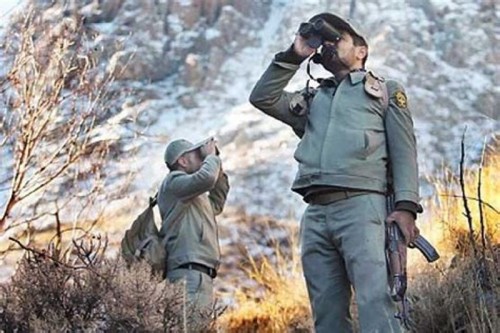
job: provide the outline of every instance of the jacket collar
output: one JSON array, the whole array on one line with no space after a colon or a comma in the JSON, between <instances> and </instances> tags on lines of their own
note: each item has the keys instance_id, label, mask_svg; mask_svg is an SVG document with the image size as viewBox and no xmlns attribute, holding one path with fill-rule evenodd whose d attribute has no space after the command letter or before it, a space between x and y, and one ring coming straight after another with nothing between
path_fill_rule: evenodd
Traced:
<instances>
[{"instance_id":1,"label":"jacket collar","mask_svg":"<svg viewBox=\"0 0 500 333\"><path fill-rule=\"evenodd\" d=\"M362 70L359 70L351 72L349 74L352 85L356 85L357 84L363 80L366 74L366 71Z\"/></svg>"},{"instance_id":2,"label":"jacket collar","mask_svg":"<svg viewBox=\"0 0 500 333\"><path fill-rule=\"evenodd\" d=\"M360 82L365 78L366 74L366 70L362 69L358 70L356 70L351 72L348 74L350 78L352 85L355 85ZM330 77L323 79L321 79L320 86L323 87L336 87L338 84L338 82L334 75Z\"/></svg>"}]
</instances>

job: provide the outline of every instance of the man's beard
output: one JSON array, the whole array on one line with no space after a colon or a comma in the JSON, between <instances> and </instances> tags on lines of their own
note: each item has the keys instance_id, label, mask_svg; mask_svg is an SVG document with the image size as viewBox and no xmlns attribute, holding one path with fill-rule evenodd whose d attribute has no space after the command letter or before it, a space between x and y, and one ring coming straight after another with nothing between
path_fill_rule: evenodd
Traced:
<instances>
[{"instance_id":1,"label":"man's beard","mask_svg":"<svg viewBox=\"0 0 500 333\"><path fill-rule=\"evenodd\" d=\"M323 67L334 75L342 71L349 70L349 67L346 65L339 59L337 50L335 46L323 45L321 52L321 63Z\"/></svg>"}]
</instances>

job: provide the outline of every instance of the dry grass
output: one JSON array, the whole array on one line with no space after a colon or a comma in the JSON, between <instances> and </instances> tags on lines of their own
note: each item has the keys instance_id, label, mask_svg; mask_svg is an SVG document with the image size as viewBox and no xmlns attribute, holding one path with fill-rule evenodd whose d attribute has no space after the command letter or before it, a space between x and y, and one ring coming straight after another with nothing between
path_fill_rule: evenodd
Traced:
<instances>
[{"instance_id":1,"label":"dry grass","mask_svg":"<svg viewBox=\"0 0 500 333\"><path fill-rule=\"evenodd\" d=\"M433 180L438 194L424 204L428 213L425 219L420 225L426 235L436 243L445 256L458 254L465 255L471 249L470 240L470 234L461 191L458 177L447 170L442 172L445 176L444 180ZM465 191L472 218L475 243L481 244L481 220L483 221L485 238L487 246L500 243L500 153L491 152L485 159L484 166L482 170L481 193L483 204L481 208L482 218L481 217L478 196L479 171L464 171Z\"/></svg>"},{"instance_id":2,"label":"dry grass","mask_svg":"<svg viewBox=\"0 0 500 333\"><path fill-rule=\"evenodd\" d=\"M283 332L290 331L295 332L310 331L312 327L308 298L300 264L298 252L296 229L292 226L281 226L279 230L288 229L289 235L289 240L283 244L288 244L289 249L281 248L282 242L276 241L273 256L262 255L257 258L248 255L249 264L245 269L249 278L257 284L253 290L242 292L237 292L235 296L237 307L228 312L220 319L219 324L225 332ZM271 233L277 230L267 230Z\"/></svg>"},{"instance_id":3,"label":"dry grass","mask_svg":"<svg viewBox=\"0 0 500 333\"><path fill-rule=\"evenodd\" d=\"M499 221L500 199L500 155L493 151L485 155L484 166L481 171L481 193L478 195L479 179L479 170L464 172L464 185L471 216L474 242L473 247L468 217L464 215L464 204L461 193L460 178L446 171L444 180L434 181L437 195L425 203L426 214L418 220L423 233L436 247L442 258L435 264L429 265L418 251L410 250L409 283L408 293L413 307L414 332L496 332L500 326L499 316L500 276L498 261L500 257ZM251 266L246 269L248 277L256 283L256 290L240 292L236 296L237 307L224 315L220 324L226 332L272 332L313 331L308 299L297 253L292 251L292 257L281 257L282 249L278 245L275 249L275 257L263 256L257 260L251 259ZM290 230L290 243L292 248L297 248L297 236ZM479 208L479 196L484 204Z\"/></svg>"},{"instance_id":4,"label":"dry grass","mask_svg":"<svg viewBox=\"0 0 500 333\"><path fill-rule=\"evenodd\" d=\"M460 177L454 176L449 172L445 172L446 177L444 181L435 182L437 194L434 199L426 204L428 211L427 218L421 225L424 232L437 246L442 257L435 266L424 265L418 254L412 253L413 264L410 268L410 274L414 276L409 294L413 295L415 327L417 332L495 332L500 328L499 303L500 289L500 268L498 263L500 259L500 196L498 192L500 188L500 154L496 151L490 151L485 156L483 169L463 171L463 187L460 183ZM465 189L466 205L462 196L462 189Z\"/></svg>"},{"instance_id":5,"label":"dry grass","mask_svg":"<svg viewBox=\"0 0 500 333\"><path fill-rule=\"evenodd\" d=\"M59 263L40 254L22 259L10 284L2 286L0 297L0 329L7 331L84 331L165 331L183 331L186 313L180 292L152 275L148 267L137 267L130 271L119 262L89 255L76 261L74 251L62 251L60 247L48 248L45 253L58 256ZM409 270L410 280L408 295L412 303L415 332L496 332L499 327L499 238L497 209L500 205L498 194L500 161L498 154L489 154L482 169L481 196L483 203L481 220L478 197L479 171L464 172L465 186L475 237L470 237L469 219L463 215L464 208L459 178L448 176L445 181L436 182L437 196L426 204L427 212L420 222L423 232L437 247L442 257L436 264L428 265L417 251L412 250ZM246 224L253 224L243 237L248 249L261 248L273 249L259 256L247 254L246 260L241 260L248 279L254 287L242 289L235 295L236 306L225 313L218 321L219 332L312 332L312 320L298 253L297 226L266 222L259 222L251 218Z\"/></svg>"}]
</instances>

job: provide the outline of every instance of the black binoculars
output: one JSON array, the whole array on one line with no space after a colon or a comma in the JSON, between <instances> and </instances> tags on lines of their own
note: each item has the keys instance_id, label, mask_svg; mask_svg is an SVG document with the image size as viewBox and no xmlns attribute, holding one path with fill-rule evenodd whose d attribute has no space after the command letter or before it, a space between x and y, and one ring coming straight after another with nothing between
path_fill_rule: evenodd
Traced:
<instances>
[{"instance_id":1,"label":"black binoculars","mask_svg":"<svg viewBox=\"0 0 500 333\"><path fill-rule=\"evenodd\" d=\"M313 22L307 22L301 23L298 31L299 35L306 39L306 42L308 46L315 49L319 47L326 41L335 42L341 38L341 34L331 25L323 19L318 19Z\"/></svg>"}]
</instances>

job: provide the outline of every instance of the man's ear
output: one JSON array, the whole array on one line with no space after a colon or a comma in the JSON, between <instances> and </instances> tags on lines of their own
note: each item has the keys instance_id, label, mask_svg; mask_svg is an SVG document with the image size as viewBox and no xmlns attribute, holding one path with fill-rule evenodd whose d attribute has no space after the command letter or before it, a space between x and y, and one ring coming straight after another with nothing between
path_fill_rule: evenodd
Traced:
<instances>
[{"instance_id":1,"label":"man's ear","mask_svg":"<svg viewBox=\"0 0 500 333\"><path fill-rule=\"evenodd\" d=\"M357 59L362 60L366 57L368 51L366 46L356 46L356 55Z\"/></svg>"},{"instance_id":2,"label":"man's ear","mask_svg":"<svg viewBox=\"0 0 500 333\"><path fill-rule=\"evenodd\" d=\"M179 157L176 163L181 167L184 168L186 168L188 164L188 162L185 155L183 155Z\"/></svg>"}]
</instances>

